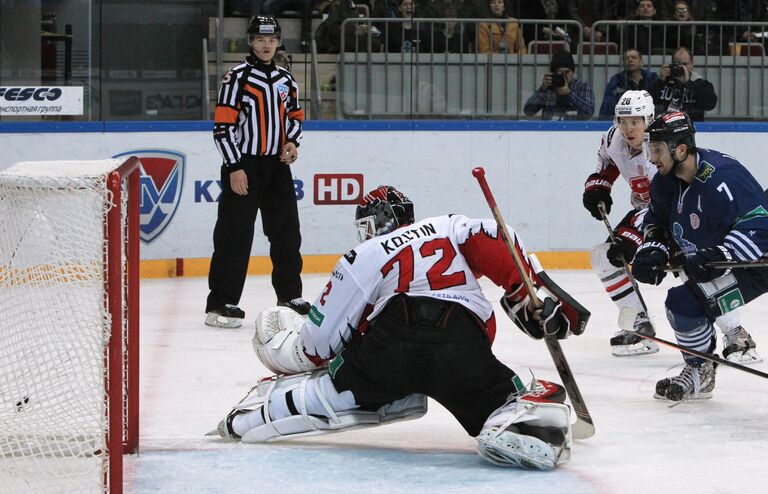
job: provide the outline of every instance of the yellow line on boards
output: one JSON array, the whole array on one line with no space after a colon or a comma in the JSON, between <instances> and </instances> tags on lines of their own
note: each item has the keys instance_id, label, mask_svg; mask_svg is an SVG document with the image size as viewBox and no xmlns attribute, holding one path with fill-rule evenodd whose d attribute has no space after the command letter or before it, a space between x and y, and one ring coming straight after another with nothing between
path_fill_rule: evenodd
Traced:
<instances>
[{"instance_id":1,"label":"yellow line on boards","mask_svg":"<svg viewBox=\"0 0 768 494\"><path fill-rule=\"evenodd\" d=\"M145 260L141 261L140 272L142 278L158 278L204 276L208 275L210 258L190 258L188 259L175 259ZM590 269L589 253L585 251L557 251L555 252L537 252L536 255L545 269ZM329 273L341 255L328 254L326 255L309 255L303 256L303 273ZM271 273L272 265L268 256L256 256L250 258L248 271L249 275L263 275Z\"/></svg>"}]
</instances>

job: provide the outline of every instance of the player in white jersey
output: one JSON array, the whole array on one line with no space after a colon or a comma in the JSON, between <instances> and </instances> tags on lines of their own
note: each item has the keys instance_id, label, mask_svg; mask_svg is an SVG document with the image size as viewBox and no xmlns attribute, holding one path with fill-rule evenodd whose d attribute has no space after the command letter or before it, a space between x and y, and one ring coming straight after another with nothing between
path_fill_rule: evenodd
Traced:
<instances>
[{"instance_id":1,"label":"player in white jersey","mask_svg":"<svg viewBox=\"0 0 768 494\"><path fill-rule=\"evenodd\" d=\"M529 388L523 385L517 374L495 358L490 348L496 331L492 305L481 291L477 278L484 275L506 290L504 306L517 325L532 338L543 338L546 332L560 338L582 333L588 313L543 274L510 228L516 246L538 288L543 308L533 311L519 272L493 220L477 220L457 215L433 217L415 223L411 201L393 187L382 187L370 192L356 211L357 224L367 240L340 258L321 295L314 302L305 322L296 314L280 308L266 310L258 320L254 346L262 362L280 375L257 384L217 427L221 437L249 442L262 442L416 418L426 413L426 395L443 404L478 442L478 453L496 465L551 469L568 458L571 444L570 409L563 403L564 389L555 383L535 380Z\"/></svg>"},{"instance_id":2,"label":"player in white jersey","mask_svg":"<svg viewBox=\"0 0 768 494\"><path fill-rule=\"evenodd\" d=\"M648 146L645 128L654 118L654 105L651 96L645 91L626 91L615 108L614 125L603 135L598 153L597 170L586 180L583 202L586 209L598 220L603 220L598 205L601 201L609 214L612 203L610 192L614 182L621 175L631 188L630 200L632 208L614 230L615 242L611 243L610 238L594 247L591 252L591 263L606 291L619 308L630 307L638 312L634 327L637 332L654 335L654 330L630 281L623 268L622 259L631 262L637 248L642 243L643 235L639 232L643 217L650 201L650 181L656 173L656 168L648 159ZM756 363L762 361L755 349L755 343L741 325L738 312L732 312L717 319L717 324L724 334L724 356L730 360L742 363ZM616 356L640 355L658 352L658 346L654 341L644 339L620 329L610 341L612 354Z\"/></svg>"}]
</instances>

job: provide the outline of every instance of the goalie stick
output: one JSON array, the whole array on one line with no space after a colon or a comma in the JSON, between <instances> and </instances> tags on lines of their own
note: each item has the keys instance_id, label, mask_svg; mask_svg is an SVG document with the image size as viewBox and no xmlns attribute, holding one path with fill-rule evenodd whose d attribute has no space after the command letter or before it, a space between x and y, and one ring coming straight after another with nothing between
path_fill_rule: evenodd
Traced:
<instances>
[{"instance_id":1,"label":"goalie stick","mask_svg":"<svg viewBox=\"0 0 768 494\"><path fill-rule=\"evenodd\" d=\"M657 337L635 332L633 328L634 321L637 315L637 311L630 307L625 307L621 309L619 319L619 328L643 338L652 340L656 342L679 350L685 353L699 357L706 360L724 365L764 378L768 378L768 373L763 372L722 358L715 354L709 354L668 341Z\"/></svg>"},{"instance_id":2,"label":"goalie stick","mask_svg":"<svg viewBox=\"0 0 768 494\"><path fill-rule=\"evenodd\" d=\"M554 336L545 336L544 340L558 373L569 396L576 415L576 421L573 425L572 433L574 439L585 439L595 435L594 423L585 403L566 358L558 341ZM485 170L481 167L472 169L472 174L477 180L496 221L500 232L525 285L534 307L539 308L543 303L538 299L533 283L525 270L521 259L513 244L503 219L485 178Z\"/></svg>"}]
</instances>

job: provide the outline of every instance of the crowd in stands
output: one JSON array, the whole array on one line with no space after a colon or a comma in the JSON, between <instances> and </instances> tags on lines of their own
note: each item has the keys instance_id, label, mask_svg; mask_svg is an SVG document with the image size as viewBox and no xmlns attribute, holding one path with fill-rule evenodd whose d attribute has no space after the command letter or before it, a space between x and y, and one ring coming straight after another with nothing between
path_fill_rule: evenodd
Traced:
<instances>
[{"instance_id":1,"label":"crowd in stands","mask_svg":"<svg viewBox=\"0 0 768 494\"><path fill-rule=\"evenodd\" d=\"M399 53L480 53L527 54L532 41L547 42L558 41L565 52L578 53L581 48L574 40L613 44L623 52L624 70L609 78L598 111L597 118L612 118L615 105L626 90L648 90L662 112L674 100L697 121L718 103L713 85L694 70L694 56L733 55L734 44L747 42L762 46L768 35L768 0L400 0L230 0L230 10L244 15L267 14L279 16L288 9L296 10L302 19L302 49L309 49L312 10L321 11L324 19L314 34L319 53L338 53L343 45L345 50ZM525 115L541 114L543 119L592 118L595 112L595 97L591 84L576 77L571 54L567 53L570 63L552 48L552 68L525 106ZM400 20L396 22L347 23L344 34L341 29L344 19L366 17ZM663 55L671 62L654 68L646 67L643 61L650 55ZM738 21L739 25L722 25L723 21ZM618 20L633 21L628 23L604 23ZM447 19L442 22L419 19ZM460 19L477 19L468 23Z\"/></svg>"}]
</instances>

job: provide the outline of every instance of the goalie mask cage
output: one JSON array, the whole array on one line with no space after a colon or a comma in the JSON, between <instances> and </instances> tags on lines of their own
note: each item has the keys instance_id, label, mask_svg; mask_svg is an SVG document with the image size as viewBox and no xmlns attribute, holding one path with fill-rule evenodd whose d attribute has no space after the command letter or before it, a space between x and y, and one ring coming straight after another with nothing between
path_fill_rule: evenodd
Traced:
<instances>
[{"instance_id":1,"label":"goalie mask cage","mask_svg":"<svg viewBox=\"0 0 768 494\"><path fill-rule=\"evenodd\" d=\"M0 172L0 492L122 492L122 454L136 452L138 443L139 161L136 157L124 160L23 162Z\"/></svg>"}]
</instances>

